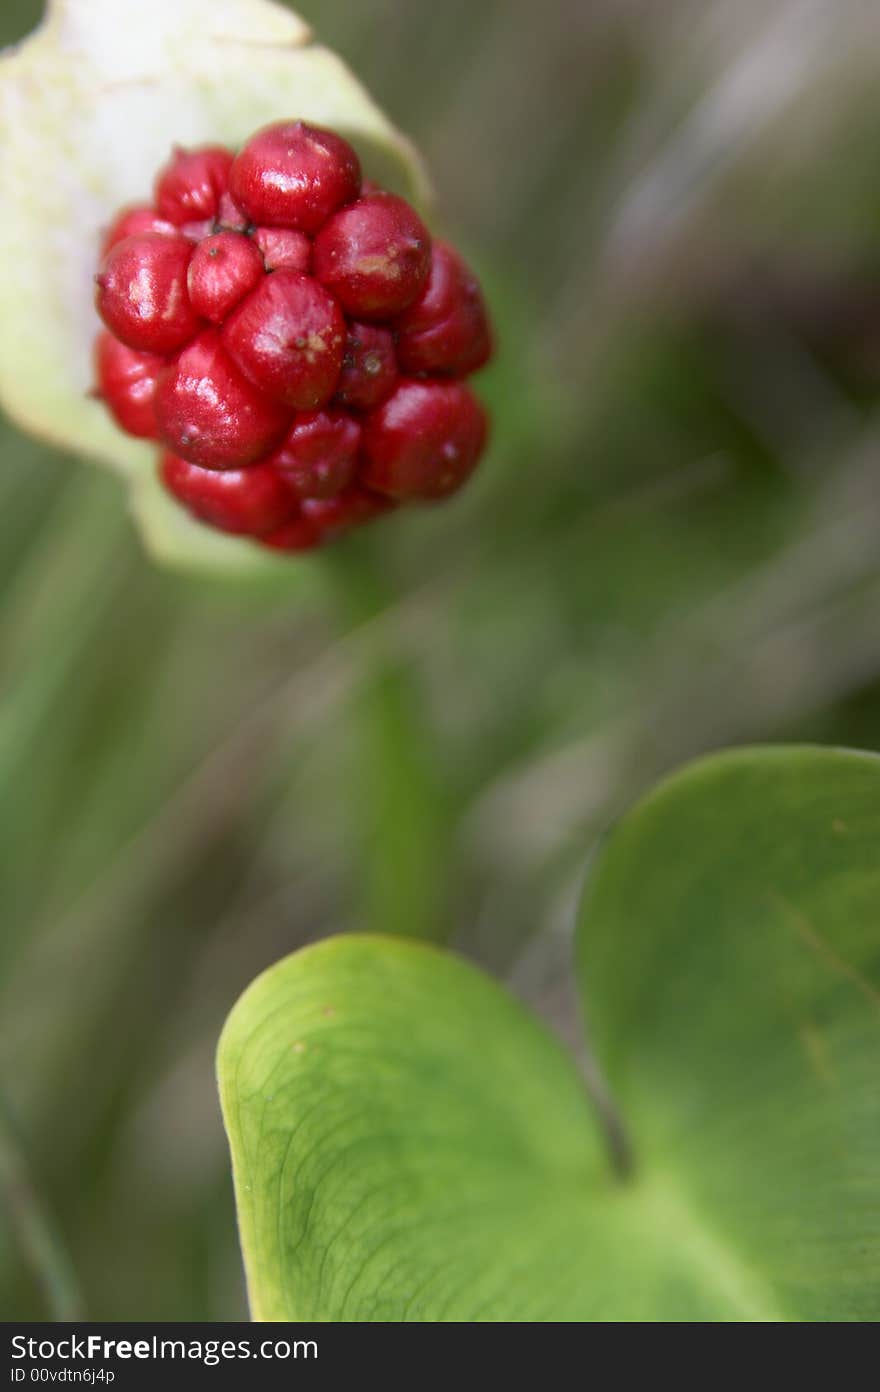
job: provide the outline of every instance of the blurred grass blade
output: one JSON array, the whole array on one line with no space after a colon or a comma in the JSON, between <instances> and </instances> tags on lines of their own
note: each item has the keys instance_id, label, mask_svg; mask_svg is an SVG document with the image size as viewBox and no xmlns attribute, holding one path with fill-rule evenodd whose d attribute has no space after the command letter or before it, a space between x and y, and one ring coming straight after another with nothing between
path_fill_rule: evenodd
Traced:
<instances>
[{"instance_id":1,"label":"blurred grass blade","mask_svg":"<svg viewBox=\"0 0 880 1392\"><path fill-rule=\"evenodd\" d=\"M78 1281L68 1253L62 1242L54 1220L44 1205L32 1179L5 1098L0 1095L0 1193L9 1225L16 1237L27 1265L33 1274L45 1298L49 1318L58 1322L74 1321L85 1317Z\"/></svg>"}]
</instances>

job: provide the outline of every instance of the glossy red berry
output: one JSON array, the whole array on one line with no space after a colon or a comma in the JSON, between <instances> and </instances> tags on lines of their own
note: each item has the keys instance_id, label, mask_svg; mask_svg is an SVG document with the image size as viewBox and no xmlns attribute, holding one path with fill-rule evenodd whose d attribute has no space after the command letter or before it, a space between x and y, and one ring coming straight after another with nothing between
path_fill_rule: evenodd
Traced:
<instances>
[{"instance_id":1,"label":"glossy red berry","mask_svg":"<svg viewBox=\"0 0 880 1392\"><path fill-rule=\"evenodd\" d=\"M171 451L189 461L210 469L239 469L260 459L278 443L289 421L289 412L259 390L241 374L223 347L218 329L208 329L187 346L161 374L157 387L155 405L160 436Z\"/></svg>"},{"instance_id":2,"label":"glossy red berry","mask_svg":"<svg viewBox=\"0 0 880 1392\"><path fill-rule=\"evenodd\" d=\"M342 364L346 332L345 319L336 301L309 276L284 268L264 277L260 283L228 317L223 330L224 346L243 373L259 388L297 410L314 410L329 401L336 387Z\"/></svg>"},{"instance_id":3,"label":"glossy red berry","mask_svg":"<svg viewBox=\"0 0 880 1392\"><path fill-rule=\"evenodd\" d=\"M272 549L285 552L304 552L312 550L320 546L324 538L319 524L298 511L293 517L276 530L263 536L261 540L263 545Z\"/></svg>"},{"instance_id":4,"label":"glossy red berry","mask_svg":"<svg viewBox=\"0 0 880 1392\"><path fill-rule=\"evenodd\" d=\"M334 498L323 500L305 500L301 506L301 514L318 528L323 540L329 540L353 528L360 526L393 509L394 502L385 497L380 497L358 484L354 484Z\"/></svg>"},{"instance_id":5,"label":"glossy red berry","mask_svg":"<svg viewBox=\"0 0 880 1392\"><path fill-rule=\"evenodd\" d=\"M389 398L365 418L363 437L364 466L359 477L367 487L402 502L409 499L434 500L447 497L461 487L475 467L485 442L487 426L484 410L464 383L403 379Z\"/></svg>"},{"instance_id":6,"label":"glossy red berry","mask_svg":"<svg viewBox=\"0 0 880 1392\"><path fill-rule=\"evenodd\" d=\"M398 373L393 334L388 328L351 320L346 341L342 368L337 387L335 401L339 404L358 411L366 411L377 405L390 394L397 379Z\"/></svg>"},{"instance_id":7,"label":"glossy red berry","mask_svg":"<svg viewBox=\"0 0 880 1392\"><path fill-rule=\"evenodd\" d=\"M391 193L374 193L343 208L327 220L315 239L312 264L314 276L334 294L348 314L359 319L386 319L398 315L418 297L427 281L431 255L430 235L413 209L402 199Z\"/></svg>"},{"instance_id":8,"label":"glossy red berry","mask_svg":"<svg viewBox=\"0 0 880 1392\"><path fill-rule=\"evenodd\" d=\"M296 495L301 498L325 499L336 496L353 481L360 445L361 427L348 413L338 410L323 410L299 415L278 450L268 460L285 478Z\"/></svg>"},{"instance_id":9,"label":"glossy red berry","mask_svg":"<svg viewBox=\"0 0 880 1392\"><path fill-rule=\"evenodd\" d=\"M248 230L249 225L247 216L238 206L227 190L220 195L216 220L220 230L225 229L244 232Z\"/></svg>"},{"instance_id":10,"label":"glossy red berry","mask_svg":"<svg viewBox=\"0 0 880 1392\"><path fill-rule=\"evenodd\" d=\"M216 220L212 218L200 221L181 224L177 229L190 243L197 244L215 232L217 227Z\"/></svg>"},{"instance_id":11,"label":"glossy red berry","mask_svg":"<svg viewBox=\"0 0 880 1392\"><path fill-rule=\"evenodd\" d=\"M192 248L183 237L152 232L127 237L113 246L104 258L96 280L96 306L106 326L127 346L144 351L167 353L183 346L199 328L199 318L189 302L185 280Z\"/></svg>"},{"instance_id":12,"label":"glossy red berry","mask_svg":"<svg viewBox=\"0 0 880 1392\"><path fill-rule=\"evenodd\" d=\"M96 394L102 399L121 428L133 436L149 439L159 439L154 406L157 379L166 362L161 356L130 349L105 330L99 334L95 346Z\"/></svg>"},{"instance_id":13,"label":"glossy red berry","mask_svg":"<svg viewBox=\"0 0 880 1392\"><path fill-rule=\"evenodd\" d=\"M106 255L111 248L128 236L151 232L175 235L177 231L176 227L170 222L159 217L154 207L150 205L135 205L121 211L104 234L102 242L102 255Z\"/></svg>"},{"instance_id":14,"label":"glossy red berry","mask_svg":"<svg viewBox=\"0 0 880 1392\"><path fill-rule=\"evenodd\" d=\"M296 509L296 501L274 470L262 463L240 470L217 471L200 467L168 452L160 461L160 476L167 489L183 504L192 515L218 529L229 533L257 537L273 532L286 523Z\"/></svg>"},{"instance_id":15,"label":"glossy red berry","mask_svg":"<svg viewBox=\"0 0 880 1392\"><path fill-rule=\"evenodd\" d=\"M293 228L313 236L337 208L357 197L360 189L360 163L352 147L335 133L298 122L282 122L265 127L249 140L235 160L228 175L231 195L256 225Z\"/></svg>"},{"instance_id":16,"label":"glossy red berry","mask_svg":"<svg viewBox=\"0 0 880 1392\"><path fill-rule=\"evenodd\" d=\"M253 239L263 255L265 267L267 271L285 268L307 273L310 269L312 245L309 239L305 234L292 229L259 227L254 230Z\"/></svg>"},{"instance_id":17,"label":"glossy red berry","mask_svg":"<svg viewBox=\"0 0 880 1392\"><path fill-rule=\"evenodd\" d=\"M447 374L455 376L468 375L486 363L491 355L491 337L485 306L478 282L456 251L445 242L434 241L429 278L419 298L396 320L398 361L402 371L408 374Z\"/></svg>"},{"instance_id":18,"label":"glossy red berry","mask_svg":"<svg viewBox=\"0 0 880 1392\"><path fill-rule=\"evenodd\" d=\"M201 241L192 253L188 268L187 283L190 302L198 314L214 323L222 323L230 312L265 275L262 255L253 240L238 232L222 231Z\"/></svg>"},{"instance_id":19,"label":"glossy red berry","mask_svg":"<svg viewBox=\"0 0 880 1392\"><path fill-rule=\"evenodd\" d=\"M298 511L284 526L262 538L263 544L276 550L298 552L312 550L357 527L362 526L394 508L395 504L386 498L380 498L355 483L333 499L303 501Z\"/></svg>"},{"instance_id":20,"label":"glossy red berry","mask_svg":"<svg viewBox=\"0 0 880 1392\"><path fill-rule=\"evenodd\" d=\"M160 216L177 225L197 223L214 219L218 212L221 196L226 190L229 171L233 160L232 153L220 146L206 146L191 150L179 148L174 151L170 160L157 177L155 188L157 210Z\"/></svg>"}]
</instances>

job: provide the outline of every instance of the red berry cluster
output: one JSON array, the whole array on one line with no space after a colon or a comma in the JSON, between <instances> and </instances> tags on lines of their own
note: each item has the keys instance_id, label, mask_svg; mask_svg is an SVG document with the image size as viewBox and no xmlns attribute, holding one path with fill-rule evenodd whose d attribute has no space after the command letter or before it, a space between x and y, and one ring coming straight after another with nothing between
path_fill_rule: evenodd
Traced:
<instances>
[{"instance_id":1,"label":"red berry cluster","mask_svg":"<svg viewBox=\"0 0 880 1392\"><path fill-rule=\"evenodd\" d=\"M203 523L281 550L306 550L401 503L433 501L455 493L475 468L486 438L485 412L462 379L489 360L491 333L478 283L453 248L432 238L408 202L362 179L358 158L349 144L331 131L286 121L260 130L236 156L220 146L176 151L156 179L154 204L123 210L105 236L96 290L96 307L106 327L96 341L97 391L123 431L163 443L159 474L167 490Z\"/></svg>"}]
</instances>

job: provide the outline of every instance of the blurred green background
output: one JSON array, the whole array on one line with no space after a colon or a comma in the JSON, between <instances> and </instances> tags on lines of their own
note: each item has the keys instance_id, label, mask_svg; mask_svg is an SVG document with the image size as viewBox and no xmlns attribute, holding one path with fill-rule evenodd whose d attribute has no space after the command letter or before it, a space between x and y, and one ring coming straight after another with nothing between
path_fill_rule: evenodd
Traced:
<instances>
[{"instance_id":1,"label":"blurred green background","mask_svg":"<svg viewBox=\"0 0 880 1392\"><path fill-rule=\"evenodd\" d=\"M0 1308L7 1320L79 1312L96 1319L225 1319L245 1316L230 1180L213 1079L214 1042L234 998L263 966L318 935L372 926L444 936L520 990L566 1036L577 1032L565 979L572 910L592 843L605 825L665 769L705 749L743 741L814 739L876 748L880 737L880 139L875 110L880 14L855 0L553 0L537 6L524 0L303 0L299 7L424 150L438 187L442 221L485 278L502 347L482 386L496 420L492 453L468 492L449 506L392 519L375 532L372 580L359 542L346 545L309 580L258 592L161 573L144 559L115 480L2 427L0 480L2 865ZM32 27L39 4L6 4L0 34L8 42Z\"/></svg>"}]
</instances>

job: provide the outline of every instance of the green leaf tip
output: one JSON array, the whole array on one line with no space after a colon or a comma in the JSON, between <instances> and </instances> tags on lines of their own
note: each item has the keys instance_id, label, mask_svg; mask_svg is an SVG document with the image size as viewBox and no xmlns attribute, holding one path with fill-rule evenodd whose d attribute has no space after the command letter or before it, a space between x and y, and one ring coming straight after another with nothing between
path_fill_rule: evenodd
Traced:
<instances>
[{"instance_id":1,"label":"green leaf tip","mask_svg":"<svg viewBox=\"0 0 880 1392\"><path fill-rule=\"evenodd\" d=\"M294 954L260 976L234 1007L220 1041L218 1070L224 1116L233 1155L239 1221L253 1315L261 1319L426 1318L441 1294L450 1318L467 1318L471 1303L502 1304L509 1274L534 1256L519 1234L506 1232L511 1210L521 1209L528 1226L546 1205L560 1221L560 1195L546 1188L547 1166L555 1164L563 1190L605 1188L600 1148L579 1074L562 1049L521 1006L483 974L447 952L410 941L361 935L335 938ZM483 1244L504 1255L500 1266L481 1271Z\"/></svg>"}]
</instances>

